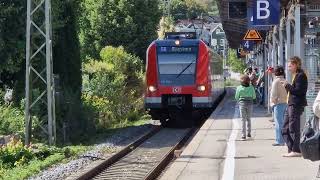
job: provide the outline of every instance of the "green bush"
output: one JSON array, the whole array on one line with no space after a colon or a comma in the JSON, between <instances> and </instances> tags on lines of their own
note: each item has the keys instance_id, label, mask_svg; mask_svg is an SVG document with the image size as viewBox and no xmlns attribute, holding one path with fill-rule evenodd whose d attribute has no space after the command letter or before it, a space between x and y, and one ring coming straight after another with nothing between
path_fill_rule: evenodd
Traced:
<instances>
[{"instance_id":1,"label":"green bush","mask_svg":"<svg viewBox=\"0 0 320 180\"><path fill-rule=\"evenodd\" d=\"M237 56L236 50L232 49L229 49L228 59L227 61L227 65L230 66L232 71L236 72L243 73L243 72L247 66L244 60L242 59L238 59Z\"/></svg>"},{"instance_id":2,"label":"green bush","mask_svg":"<svg viewBox=\"0 0 320 180\"><path fill-rule=\"evenodd\" d=\"M4 135L11 134L23 131L24 127L24 112L18 108L10 106L4 105L0 105L0 134Z\"/></svg>"},{"instance_id":3,"label":"green bush","mask_svg":"<svg viewBox=\"0 0 320 180\"><path fill-rule=\"evenodd\" d=\"M0 179L15 179L19 180L22 179L26 179L31 176L54 164L61 162L67 161L90 149L92 147L82 146L69 146L62 148L54 147L50 147L46 145L42 144L35 144L28 147L23 145L21 141L13 139L10 143L0 148Z\"/></svg>"},{"instance_id":4,"label":"green bush","mask_svg":"<svg viewBox=\"0 0 320 180\"><path fill-rule=\"evenodd\" d=\"M142 97L143 89L143 65L140 59L124 51L123 47L116 48L109 46L107 46L100 52L101 60L91 60L83 66L84 68L83 89L84 91L82 95L84 106L88 110L93 111L93 117L98 128L106 128L125 123L128 120L136 120L142 111L143 103Z\"/></svg>"},{"instance_id":5,"label":"green bush","mask_svg":"<svg viewBox=\"0 0 320 180\"><path fill-rule=\"evenodd\" d=\"M24 165L35 159L42 160L56 153L61 153L62 155L65 151L65 149L61 149L54 147L50 147L46 145L40 144L29 146L24 146L20 139L18 140L13 138L9 143L1 147L0 148L0 164L1 168L0 169L9 169L15 167ZM72 154L74 154L73 151Z\"/></svg>"},{"instance_id":6,"label":"green bush","mask_svg":"<svg viewBox=\"0 0 320 180\"><path fill-rule=\"evenodd\" d=\"M43 160L51 155L55 154L56 153L60 153L62 152L61 149L57 148L53 146L50 146L42 144L35 144L37 145L32 145L33 151L32 151L34 155L37 158L35 159Z\"/></svg>"},{"instance_id":7,"label":"green bush","mask_svg":"<svg viewBox=\"0 0 320 180\"><path fill-rule=\"evenodd\" d=\"M0 146L0 172L10 171L15 168L22 168L26 166L41 166L42 162L48 164L44 162L52 157L58 155L59 157L63 156L64 158L75 157L80 154L86 151L92 147L82 146L69 146L61 148L56 147L52 146L48 146L43 144L35 144L28 146L24 146L21 141L14 138L12 138L10 142L6 145ZM0 173L0 180L2 175L4 173ZM55 160L63 160L59 158ZM33 163L37 162L37 164Z\"/></svg>"},{"instance_id":8,"label":"green bush","mask_svg":"<svg viewBox=\"0 0 320 180\"><path fill-rule=\"evenodd\" d=\"M22 165L28 162L35 157L34 156L34 155L29 147L24 146L22 142L21 141L13 140L8 143L8 144L1 148L0 149L0 164L5 167L10 168L17 166Z\"/></svg>"},{"instance_id":9,"label":"green bush","mask_svg":"<svg viewBox=\"0 0 320 180\"><path fill-rule=\"evenodd\" d=\"M55 164L62 161L66 157L62 154L58 153L50 156L43 160L37 159L35 159L31 161L27 164L8 169L1 169L1 166L0 169L0 179L4 179L17 180L26 179L31 176L42 171L44 169L49 167L53 164Z\"/></svg>"}]
</instances>

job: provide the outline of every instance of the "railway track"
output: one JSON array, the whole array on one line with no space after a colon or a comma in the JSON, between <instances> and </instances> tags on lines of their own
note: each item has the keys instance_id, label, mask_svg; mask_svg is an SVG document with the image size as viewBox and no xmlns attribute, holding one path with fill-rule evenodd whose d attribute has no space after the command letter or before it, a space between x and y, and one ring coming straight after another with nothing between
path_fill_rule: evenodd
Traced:
<instances>
[{"instance_id":1,"label":"railway track","mask_svg":"<svg viewBox=\"0 0 320 180\"><path fill-rule=\"evenodd\" d=\"M74 179L82 180L91 179L103 179L109 180L119 179L117 180L126 179L155 179L162 171L173 158L175 150L180 148L195 132L199 128L179 129L173 129L157 127L153 130L125 148L118 153L102 162L102 163L89 171Z\"/></svg>"},{"instance_id":2,"label":"railway track","mask_svg":"<svg viewBox=\"0 0 320 180\"><path fill-rule=\"evenodd\" d=\"M171 161L174 157L174 152L182 147L200 128L205 120L205 119L200 118L200 124L192 128L186 129L171 129L158 126L114 155L100 162L92 168L91 167L80 174L77 174L69 177L68 180L73 179L81 180L94 179L110 179L115 180L130 179L137 180L143 179L148 180L157 178ZM224 96L224 95L220 97L219 103L221 102ZM214 108L215 109L218 104L216 104Z\"/></svg>"}]
</instances>

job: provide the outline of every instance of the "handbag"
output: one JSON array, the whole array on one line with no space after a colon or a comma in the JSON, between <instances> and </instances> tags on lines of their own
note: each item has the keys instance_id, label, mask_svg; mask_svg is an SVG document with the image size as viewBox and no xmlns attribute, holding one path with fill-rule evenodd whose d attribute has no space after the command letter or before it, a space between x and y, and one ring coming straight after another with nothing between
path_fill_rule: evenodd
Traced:
<instances>
[{"instance_id":1,"label":"handbag","mask_svg":"<svg viewBox=\"0 0 320 180\"><path fill-rule=\"evenodd\" d=\"M304 159L308 159L312 161L316 161L320 160L320 132L318 128L318 123L319 119L315 115L309 119L306 123L304 128L300 142L300 148L302 155Z\"/></svg>"}]
</instances>

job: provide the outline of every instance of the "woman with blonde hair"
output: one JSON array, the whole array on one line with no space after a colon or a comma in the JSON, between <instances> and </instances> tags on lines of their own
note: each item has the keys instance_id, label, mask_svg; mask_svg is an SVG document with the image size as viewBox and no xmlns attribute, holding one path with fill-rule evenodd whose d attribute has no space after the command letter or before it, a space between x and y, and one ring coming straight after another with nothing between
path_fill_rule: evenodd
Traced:
<instances>
[{"instance_id":1,"label":"woman with blonde hair","mask_svg":"<svg viewBox=\"0 0 320 180\"><path fill-rule=\"evenodd\" d=\"M288 105L285 115L284 125L282 129L282 134L288 148L288 153L283 156L285 157L297 157L301 156L301 152L299 147L300 141L300 117L304 111L304 107L307 106L306 94L308 87L308 81L307 77L305 73L301 67L301 59L296 56L289 59L288 65L288 69L291 73L293 78L291 84L284 80L282 83L288 93L287 99Z\"/></svg>"}]
</instances>

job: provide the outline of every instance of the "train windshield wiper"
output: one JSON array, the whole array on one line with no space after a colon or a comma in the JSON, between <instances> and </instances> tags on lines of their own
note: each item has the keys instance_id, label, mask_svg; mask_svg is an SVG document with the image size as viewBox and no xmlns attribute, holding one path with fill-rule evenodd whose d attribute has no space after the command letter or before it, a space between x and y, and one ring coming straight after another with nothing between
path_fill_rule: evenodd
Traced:
<instances>
[{"instance_id":1,"label":"train windshield wiper","mask_svg":"<svg viewBox=\"0 0 320 180\"><path fill-rule=\"evenodd\" d=\"M177 78L181 76L192 64L197 60L195 59L187 65L176 77Z\"/></svg>"}]
</instances>

